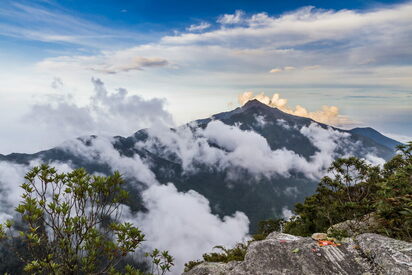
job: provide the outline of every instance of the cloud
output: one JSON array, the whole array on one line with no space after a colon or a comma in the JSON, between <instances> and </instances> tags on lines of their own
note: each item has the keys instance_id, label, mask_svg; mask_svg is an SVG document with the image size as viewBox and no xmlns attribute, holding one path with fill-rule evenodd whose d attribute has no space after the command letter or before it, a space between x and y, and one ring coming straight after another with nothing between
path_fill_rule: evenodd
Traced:
<instances>
[{"instance_id":1,"label":"cloud","mask_svg":"<svg viewBox=\"0 0 412 275\"><path fill-rule=\"evenodd\" d=\"M105 74L115 74L133 71L141 71L147 68L167 67L170 63L167 59L159 57L145 57L134 55L135 56L126 55L120 52L119 53L107 51L99 55L91 56L75 56L69 57L65 56L49 59L45 59L37 64L37 68L44 70L55 70L62 67L69 68L76 70L87 70Z\"/></svg>"},{"instance_id":2,"label":"cloud","mask_svg":"<svg viewBox=\"0 0 412 275\"><path fill-rule=\"evenodd\" d=\"M11 162L5 161L0 161L0 223L2 223L9 219L12 219L16 215L15 208L20 203L23 192L20 186L24 182L24 178L27 172L32 168L41 164L41 161L36 159L31 161L28 165L19 164ZM71 170L70 165L63 163L58 162L54 162L50 164L60 172L67 172Z\"/></svg>"},{"instance_id":3,"label":"cloud","mask_svg":"<svg viewBox=\"0 0 412 275\"><path fill-rule=\"evenodd\" d=\"M193 24L191 25L187 28L186 29L187 31L192 32L202 31L211 27L211 24L210 24L206 22L201 22L201 23L197 25Z\"/></svg>"},{"instance_id":4,"label":"cloud","mask_svg":"<svg viewBox=\"0 0 412 275\"><path fill-rule=\"evenodd\" d=\"M112 172L119 171L127 178L135 179L146 186L157 184L157 181L154 174L143 160L136 154L131 157L127 157L120 155L119 151L115 149L113 145L115 139L106 137L88 137L86 138L66 141L58 147L71 153L76 156L78 156L83 158L91 163L96 163L107 164L112 170ZM142 187L140 186L134 186L139 191Z\"/></svg>"},{"instance_id":5,"label":"cloud","mask_svg":"<svg viewBox=\"0 0 412 275\"><path fill-rule=\"evenodd\" d=\"M130 95L128 91L122 88L117 89L114 93L109 93L100 79L92 79L92 83L94 87L93 95L90 97L87 105L81 106L75 103L71 95L51 98L47 98L47 102L34 104L29 112L25 117L28 121L36 121L37 127L41 127L48 132L48 138L58 140L69 138L73 138L79 135L97 134L100 135L128 135L142 128L149 127L155 124L173 125L172 115L165 110L165 100L157 98L149 99L145 99L137 95Z\"/></svg>"},{"instance_id":6,"label":"cloud","mask_svg":"<svg viewBox=\"0 0 412 275\"><path fill-rule=\"evenodd\" d=\"M294 216L293 212L285 206L285 207L282 208L282 217L287 221L289 221L290 220L292 216Z\"/></svg>"},{"instance_id":7,"label":"cloud","mask_svg":"<svg viewBox=\"0 0 412 275\"><path fill-rule=\"evenodd\" d=\"M321 68L321 66L319 65L313 65L309 66L305 66L304 69L305 70L315 70Z\"/></svg>"},{"instance_id":8,"label":"cloud","mask_svg":"<svg viewBox=\"0 0 412 275\"><path fill-rule=\"evenodd\" d=\"M123 219L132 222L146 233L147 239L144 243L144 248L148 250L156 248L168 250L175 259L175 267L172 274L181 274L185 262L199 258L205 252L211 250L215 245L220 244L230 247L247 237L249 226L249 221L245 214L236 211L232 216L227 216L222 219L212 214L209 202L205 197L192 190L185 192L179 192L173 184L160 185L156 179L148 164L136 154L130 157L120 155L113 145L114 139L98 137L86 139L87 143L76 140L65 143L60 147L91 162L96 162L109 165L113 171L117 170L127 178L137 179L144 186L130 186L141 193L144 204L148 211L144 213L133 213L125 206L123 210Z\"/></svg>"},{"instance_id":9,"label":"cloud","mask_svg":"<svg viewBox=\"0 0 412 275\"><path fill-rule=\"evenodd\" d=\"M0 24L0 34L11 37L53 43L65 43L89 47L106 48L121 44L121 40L127 39L132 40L144 37L135 31L134 33L122 30L106 27L67 12L58 5L48 0L47 6L36 3L28 3L28 1L23 1L26 3L18 3L18 1L8 1L9 3L5 2L0 8L0 14L4 20Z\"/></svg>"},{"instance_id":10,"label":"cloud","mask_svg":"<svg viewBox=\"0 0 412 275\"><path fill-rule=\"evenodd\" d=\"M194 191L182 192L178 192L174 185L170 183L166 185L155 185L143 192L143 198L145 205L148 209L148 213L139 213L134 221L138 226L141 225L143 232L147 232L147 240L144 244L152 248L156 247L163 250L168 250L175 259L175 268L173 268L173 274L181 274L184 267L184 263L201 258L202 254L212 250L215 245L222 245L226 247L232 247L237 243L242 241L246 238L248 231L249 221L245 214L236 211L232 216L226 216L222 219L212 214L209 202L205 197Z\"/></svg>"},{"instance_id":11,"label":"cloud","mask_svg":"<svg viewBox=\"0 0 412 275\"><path fill-rule=\"evenodd\" d=\"M291 71L296 69L296 67L290 66L286 66L282 68L275 68L270 70L269 72L272 73L277 73L285 71Z\"/></svg>"},{"instance_id":12,"label":"cloud","mask_svg":"<svg viewBox=\"0 0 412 275\"><path fill-rule=\"evenodd\" d=\"M284 70L280 68L273 68L275 69L271 69L270 72L271 73L276 73L281 72Z\"/></svg>"},{"instance_id":13,"label":"cloud","mask_svg":"<svg viewBox=\"0 0 412 275\"><path fill-rule=\"evenodd\" d=\"M194 35L182 34L178 36L172 37L171 36L163 38L164 42L175 43L195 43L202 42L217 43L218 41L232 45L241 39L245 40L243 47L258 47L259 44L270 45L277 47L291 47L299 45L305 45L313 42L325 40L341 41L350 38L362 38L362 35L367 34L362 39L368 38L377 33L387 32L392 27L399 26L400 23L406 24L412 21L409 15L412 9L411 3L406 3L400 5L363 12L358 12L350 10L341 10L337 11L317 9L313 7L304 7L295 11L283 14L279 16L270 16L265 13L254 14L246 18L243 17L243 13L239 11L234 14L224 14L217 22L224 24L231 24L245 22L246 25L234 28L226 29L224 28L205 33ZM392 36L394 37L406 30L410 30L408 26L402 25ZM380 39L376 35L374 39Z\"/></svg>"},{"instance_id":14,"label":"cloud","mask_svg":"<svg viewBox=\"0 0 412 275\"><path fill-rule=\"evenodd\" d=\"M310 112L305 108L300 105L296 105L294 110L287 105L288 100L280 97L277 93L273 94L271 98L262 93L255 95L251 92L245 92L238 96L238 100L241 105L243 105L250 100L256 99L265 104L272 107L277 108L282 111L293 115L310 118L318 122L325 123L325 124L338 126L345 125L353 123L353 122L345 116L339 115L339 108L335 106L322 106L322 109L314 112Z\"/></svg>"},{"instance_id":15,"label":"cloud","mask_svg":"<svg viewBox=\"0 0 412 275\"><path fill-rule=\"evenodd\" d=\"M51 87L54 89L58 89L63 87L64 86L63 82L60 78L56 77L54 77L52 83L51 82Z\"/></svg>"},{"instance_id":16,"label":"cloud","mask_svg":"<svg viewBox=\"0 0 412 275\"><path fill-rule=\"evenodd\" d=\"M225 25L237 24L242 23L244 18L243 18L245 14L244 12L240 10L236 10L234 14L225 14L219 17L217 21L219 23Z\"/></svg>"},{"instance_id":17,"label":"cloud","mask_svg":"<svg viewBox=\"0 0 412 275\"><path fill-rule=\"evenodd\" d=\"M158 58L133 57L130 61L128 61L122 64L107 64L99 67L89 68L92 70L108 74L114 74L122 72L128 72L134 70L142 70L143 68L156 67L162 67L168 65L168 61L166 59Z\"/></svg>"},{"instance_id":18,"label":"cloud","mask_svg":"<svg viewBox=\"0 0 412 275\"><path fill-rule=\"evenodd\" d=\"M148 130L149 137L145 142L141 142L136 145L139 149L144 149L181 165L185 173L191 174L196 173L201 165L205 165L210 169L214 169L225 172L228 179L238 180L239 169L247 172L256 178L287 177L293 172L300 173L308 178L316 180L325 175L325 171L336 157L352 155L357 149L357 145L350 142L348 133L328 128L323 128L314 123L298 130L319 150L313 155L307 159L286 148L272 150L265 138L254 131L245 131L236 126L227 125L220 121L212 121L203 129L199 128L194 125L185 126L172 130L165 128L153 130ZM258 117L257 123L263 119Z\"/></svg>"}]
</instances>

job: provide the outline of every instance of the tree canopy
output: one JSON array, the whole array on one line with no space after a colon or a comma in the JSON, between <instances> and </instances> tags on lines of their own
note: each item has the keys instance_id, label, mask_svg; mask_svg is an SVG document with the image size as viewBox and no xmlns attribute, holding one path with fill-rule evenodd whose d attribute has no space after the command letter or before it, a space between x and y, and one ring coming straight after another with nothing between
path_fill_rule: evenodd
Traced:
<instances>
[{"instance_id":1,"label":"tree canopy","mask_svg":"<svg viewBox=\"0 0 412 275\"><path fill-rule=\"evenodd\" d=\"M58 173L55 168L45 165L34 168L25 175L25 182L20 186L23 190L22 201L15 210L20 214L22 225L19 231L19 238L24 241L26 250L24 254L17 254L25 264L24 271L36 274L120 274L116 267L122 259L137 249L145 239L145 235L136 227L130 223L119 221L122 206L129 194L122 188L124 181L118 171L107 177L89 175L85 169L77 169L68 173ZM161 252L157 249L147 255L152 258L152 273L163 274L170 270L173 264L173 258L165 251ZM9 221L0 227L0 239L6 239L13 236L13 222ZM144 274L132 266L128 266L123 270L127 274Z\"/></svg>"}]
</instances>

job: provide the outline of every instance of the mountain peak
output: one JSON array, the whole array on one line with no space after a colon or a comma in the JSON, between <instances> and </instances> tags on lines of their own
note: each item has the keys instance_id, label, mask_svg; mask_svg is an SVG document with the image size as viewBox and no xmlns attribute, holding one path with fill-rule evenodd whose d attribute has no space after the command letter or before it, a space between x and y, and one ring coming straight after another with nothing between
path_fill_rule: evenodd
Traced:
<instances>
[{"instance_id":1,"label":"mountain peak","mask_svg":"<svg viewBox=\"0 0 412 275\"><path fill-rule=\"evenodd\" d=\"M272 109L273 108L263 103L256 99L253 99L248 101L240 108L244 109L248 109L254 107L263 108L267 109L268 108Z\"/></svg>"}]
</instances>

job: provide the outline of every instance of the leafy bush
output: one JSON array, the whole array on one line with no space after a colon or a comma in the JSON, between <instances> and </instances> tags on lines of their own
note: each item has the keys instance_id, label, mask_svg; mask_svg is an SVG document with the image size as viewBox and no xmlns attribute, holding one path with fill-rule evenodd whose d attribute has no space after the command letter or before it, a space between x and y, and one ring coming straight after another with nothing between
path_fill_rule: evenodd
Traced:
<instances>
[{"instance_id":1,"label":"leafy bush","mask_svg":"<svg viewBox=\"0 0 412 275\"><path fill-rule=\"evenodd\" d=\"M285 224L285 232L290 234L308 236L316 232L325 232L332 225L348 220L357 220L369 213L377 213L379 226L375 229L376 233L386 234L388 236L404 240L412 240L412 149L412 141L407 144L398 147L399 153L382 167L368 165L362 160L353 157L345 159L338 159L334 161L328 171L331 176L324 177L319 184L315 194L305 199L304 203L298 203L295 207L296 216Z\"/></svg>"},{"instance_id":2,"label":"leafy bush","mask_svg":"<svg viewBox=\"0 0 412 275\"><path fill-rule=\"evenodd\" d=\"M144 240L144 234L136 227L129 223L119 223L120 207L129 194L122 189L124 182L117 171L110 177L91 176L83 169L78 169L68 173L59 173L53 168L46 165L34 168L25 176L26 182L21 185L24 192L22 196L23 201L17 206L16 211L21 215L24 226L19 230L20 238L25 244L25 254L17 254L24 264L24 272L39 274L120 274L115 268L118 263L129 254L135 251ZM158 269L151 269L158 274L163 274L170 269L174 261L167 251L161 253L156 250L150 255ZM6 240L13 237L13 222L9 221L0 227L0 239ZM130 265L125 268L126 274L144 274ZM10 234L5 234L7 228Z\"/></svg>"}]
</instances>

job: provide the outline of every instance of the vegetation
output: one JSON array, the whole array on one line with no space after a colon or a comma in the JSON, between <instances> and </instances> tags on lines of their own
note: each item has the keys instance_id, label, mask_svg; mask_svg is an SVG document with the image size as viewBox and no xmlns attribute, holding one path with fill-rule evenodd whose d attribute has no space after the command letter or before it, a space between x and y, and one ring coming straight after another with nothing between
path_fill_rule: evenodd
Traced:
<instances>
[{"instance_id":1,"label":"vegetation","mask_svg":"<svg viewBox=\"0 0 412 275\"><path fill-rule=\"evenodd\" d=\"M185 264L185 270L186 272L190 270L197 265L203 262L220 262L227 263L233 261L243 261L247 250L247 248L250 242L245 243L247 244L241 243L237 244L234 248L230 249L226 249L225 247L221 246L215 246L214 248L218 249L222 251L221 253L216 252L208 253L203 254L203 260L191 261Z\"/></svg>"},{"instance_id":2,"label":"vegetation","mask_svg":"<svg viewBox=\"0 0 412 275\"><path fill-rule=\"evenodd\" d=\"M307 236L315 232L325 232L332 225L348 220L359 219L365 215L372 213L376 215L378 225L373 231L395 238L410 241L412 240L412 142L398 147L399 153L382 167L367 165L363 160L355 158L339 159L334 162L329 170L330 175L323 178L318 187L315 194L309 197L302 203L296 205L295 212L299 215L285 224L285 232L296 235ZM345 232L337 232L343 236Z\"/></svg>"},{"instance_id":3,"label":"vegetation","mask_svg":"<svg viewBox=\"0 0 412 275\"><path fill-rule=\"evenodd\" d=\"M307 197L304 203L298 203L295 209L296 215L289 222L281 219L270 219L259 222L258 232L253 235L253 239L245 244L238 244L234 249L228 249L218 246L223 252L219 253L203 254L203 260L191 261L185 265L185 272L203 262L227 262L235 260L243 260L250 242L264 239L273 231L283 231L291 235L309 236L316 232L326 232L332 225L349 220L357 220L372 212L377 218L378 226L374 228L375 232L406 241L412 241L412 142L398 147L399 153L382 167L369 165L363 160L353 157L336 159L328 170L328 176L322 178L314 195ZM347 233L339 230L332 230L332 234L338 238L347 237Z\"/></svg>"},{"instance_id":4,"label":"vegetation","mask_svg":"<svg viewBox=\"0 0 412 275\"><path fill-rule=\"evenodd\" d=\"M25 252L16 254L24 264L24 272L38 274L122 274L116 268L120 261L136 250L144 240L144 234L130 223L123 223L119 222L121 207L129 194L121 188L124 182L118 171L109 177L91 176L83 169L78 169L68 173L59 173L53 168L46 165L34 168L25 176L26 182L20 186L24 189L22 201L15 210L21 215L23 225L19 231L19 240L24 243ZM155 250L147 256L152 258L152 273L165 274L173 266L173 259L166 251L162 252ZM0 239L8 241L13 238L14 233L13 222L9 221L0 227ZM144 274L131 265L127 265L122 272L126 274Z\"/></svg>"},{"instance_id":5,"label":"vegetation","mask_svg":"<svg viewBox=\"0 0 412 275\"><path fill-rule=\"evenodd\" d=\"M253 235L253 239L246 242L237 244L234 248L228 249L222 246L215 246L214 248L218 249L222 252L215 252L203 254L203 260L191 261L185 264L185 272L190 270L197 265L201 264L203 262L220 262L227 263L231 261L243 261L247 251L249 244L254 241L259 240L265 239L271 232L280 230L283 222L285 222L281 219L276 220L266 220L259 222L258 231L257 233Z\"/></svg>"}]
</instances>

